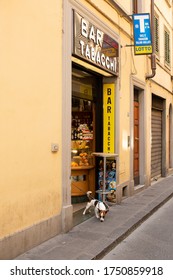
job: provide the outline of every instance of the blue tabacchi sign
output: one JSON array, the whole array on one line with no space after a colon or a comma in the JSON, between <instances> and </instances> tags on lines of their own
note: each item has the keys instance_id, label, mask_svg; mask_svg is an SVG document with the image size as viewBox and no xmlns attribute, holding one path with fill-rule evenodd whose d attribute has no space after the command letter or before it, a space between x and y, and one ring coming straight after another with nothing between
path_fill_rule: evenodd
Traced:
<instances>
[{"instance_id":1,"label":"blue tabacchi sign","mask_svg":"<svg viewBox=\"0 0 173 280\"><path fill-rule=\"evenodd\" d=\"M134 14L133 16L133 20L134 38L134 51L135 55L151 54L152 52L152 41L151 37L150 18L150 14L148 13L144 13L146 14Z\"/></svg>"}]
</instances>

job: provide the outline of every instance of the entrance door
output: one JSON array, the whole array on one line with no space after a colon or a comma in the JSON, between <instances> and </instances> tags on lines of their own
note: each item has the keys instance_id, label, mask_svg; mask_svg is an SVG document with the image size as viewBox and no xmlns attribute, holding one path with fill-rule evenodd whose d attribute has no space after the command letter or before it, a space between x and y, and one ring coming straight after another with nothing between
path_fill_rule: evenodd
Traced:
<instances>
[{"instance_id":1,"label":"entrance door","mask_svg":"<svg viewBox=\"0 0 173 280\"><path fill-rule=\"evenodd\" d=\"M169 131L168 129L169 138L168 136L169 142L169 168L172 168L172 104L170 104L169 111Z\"/></svg>"},{"instance_id":2,"label":"entrance door","mask_svg":"<svg viewBox=\"0 0 173 280\"><path fill-rule=\"evenodd\" d=\"M139 184L139 103L138 101L134 101L134 184L137 185Z\"/></svg>"}]
</instances>

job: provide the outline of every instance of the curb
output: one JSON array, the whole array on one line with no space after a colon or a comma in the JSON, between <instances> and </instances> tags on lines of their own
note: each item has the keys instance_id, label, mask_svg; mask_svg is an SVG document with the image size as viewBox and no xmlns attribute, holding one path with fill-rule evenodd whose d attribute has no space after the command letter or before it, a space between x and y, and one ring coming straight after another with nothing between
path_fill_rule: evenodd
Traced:
<instances>
[{"instance_id":1,"label":"curb","mask_svg":"<svg viewBox=\"0 0 173 280\"><path fill-rule=\"evenodd\" d=\"M100 260L108 253L113 249L128 236L138 227L144 222L153 214L162 206L173 197L173 193L171 193L171 194L158 204L150 210L147 214L142 217L129 228L126 230L109 245L105 248L99 253L94 257L90 260Z\"/></svg>"}]
</instances>

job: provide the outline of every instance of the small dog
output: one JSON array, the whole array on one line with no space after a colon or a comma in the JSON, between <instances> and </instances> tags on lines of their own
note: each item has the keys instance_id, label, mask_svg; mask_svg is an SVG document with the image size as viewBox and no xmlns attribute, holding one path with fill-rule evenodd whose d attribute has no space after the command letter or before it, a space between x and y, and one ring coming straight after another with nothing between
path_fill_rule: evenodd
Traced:
<instances>
[{"instance_id":1,"label":"small dog","mask_svg":"<svg viewBox=\"0 0 173 280\"><path fill-rule=\"evenodd\" d=\"M85 211L84 209L83 215L85 215L87 210L91 207L94 207L95 213L96 218L100 219L101 222L103 222L105 218L105 216L109 210L109 209L108 205L104 202L102 202L98 200L93 198L91 195L92 192L90 191L87 192L87 196L89 200L89 201L86 206Z\"/></svg>"}]
</instances>

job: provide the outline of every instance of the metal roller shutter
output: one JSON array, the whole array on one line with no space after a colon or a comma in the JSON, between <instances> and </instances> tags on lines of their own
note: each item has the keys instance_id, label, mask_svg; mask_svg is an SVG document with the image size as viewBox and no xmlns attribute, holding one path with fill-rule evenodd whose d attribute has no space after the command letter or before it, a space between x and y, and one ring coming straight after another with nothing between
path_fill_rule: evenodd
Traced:
<instances>
[{"instance_id":1,"label":"metal roller shutter","mask_svg":"<svg viewBox=\"0 0 173 280\"><path fill-rule=\"evenodd\" d=\"M151 152L151 178L153 178L157 176L161 176L162 168L162 112L161 110L153 109L152 110L152 123L151 121L152 128L151 126L152 131L152 135Z\"/></svg>"}]
</instances>

